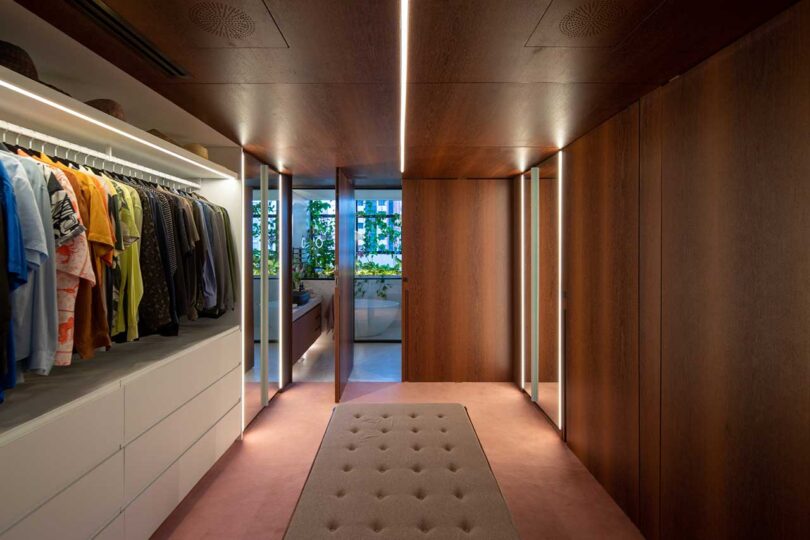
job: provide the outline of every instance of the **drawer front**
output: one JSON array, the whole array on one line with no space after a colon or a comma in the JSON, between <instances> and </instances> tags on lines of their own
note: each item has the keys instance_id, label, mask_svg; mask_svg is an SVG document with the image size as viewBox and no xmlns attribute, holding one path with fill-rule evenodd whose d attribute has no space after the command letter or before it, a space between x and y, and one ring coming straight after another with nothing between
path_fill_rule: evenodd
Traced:
<instances>
[{"instance_id":1,"label":"drawer front","mask_svg":"<svg viewBox=\"0 0 810 540\"><path fill-rule=\"evenodd\" d=\"M0 446L0 463L4 464L0 492L0 532L7 529L17 521L86 474L120 449L123 437L123 390L117 387L58 415L26 434Z\"/></svg>"},{"instance_id":2,"label":"drawer front","mask_svg":"<svg viewBox=\"0 0 810 540\"><path fill-rule=\"evenodd\" d=\"M129 540L143 540L150 537L202 477L233 443L240 433L241 410L239 405L232 408L221 420L174 463L125 509L125 537Z\"/></svg>"},{"instance_id":3,"label":"drawer front","mask_svg":"<svg viewBox=\"0 0 810 540\"><path fill-rule=\"evenodd\" d=\"M123 496L123 452L119 451L114 455L32 513L1 536L0 540L46 540L50 539L67 540L85 540L92 537L100 530L117 514L121 512Z\"/></svg>"},{"instance_id":4,"label":"drawer front","mask_svg":"<svg viewBox=\"0 0 810 540\"><path fill-rule=\"evenodd\" d=\"M128 443L162 420L241 363L241 332L235 331L207 341L185 352L179 357L161 367L124 382L125 400L125 441Z\"/></svg>"},{"instance_id":5,"label":"drawer front","mask_svg":"<svg viewBox=\"0 0 810 540\"><path fill-rule=\"evenodd\" d=\"M122 512L100 532L94 538L94 540L123 540L125 536L124 527L124 514Z\"/></svg>"},{"instance_id":6,"label":"drawer front","mask_svg":"<svg viewBox=\"0 0 810 540\"><path fill-rule=\"evenodd\" d=\"M317 340L321 333L321 306L318 305L297 320L293 322L292 333L292 357L293 361L298 360L312 345Z\"/></svg>"},{"instance_id":7,"label":"drawer front","mask_svg":"<svg viewBox=\"0 0 810 540\"><path fill-rule=\"evenodd\" d=\"M239 365L218 381L125 447L125 494L127 503L133 499L213 426L232 408L239 403L241 396L241 370Z\"/></svg>"}]
</instances>

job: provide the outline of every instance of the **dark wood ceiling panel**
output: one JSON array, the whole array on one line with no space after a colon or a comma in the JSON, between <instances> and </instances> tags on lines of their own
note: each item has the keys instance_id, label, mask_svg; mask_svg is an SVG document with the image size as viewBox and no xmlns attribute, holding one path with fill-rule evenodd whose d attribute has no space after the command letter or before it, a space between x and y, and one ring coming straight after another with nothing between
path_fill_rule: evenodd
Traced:
<instances>
[{"instance_id":1,"label":"dark wood ceiling panel","mask_svg":"<svg viewBox=\"0 0 810 540\"><path fill-rule=\"evenodd\" d=\"M652 89L652 85L620 85L608 84L572 85L568 84L472 83L466 84L419 84L410 86L408 100L407 146L495 146L558 147L602 122L624 108L627 95L638 96Z\"/></svg>"},{"instance_id":2,"label":"dark wood ceiling panel","mask_svg":"<svg viewBox=\"0 0 810 540\"><path fill-rule=\"evenodd\" d=\"M161 0L142 0L135 2L128 0L104 0L104 3L142 34L148 37L161 48L174 51L183 47L210 48L238 48L247 47L270 48L284 48L288 46L271 13L262 0L215 0L172 2Z\"/></svg>"},{"instance_id":3,"label":"dark wood ceiling panel","mask_svg":"<svg viewBox=\"0 0 810 540\"><path fill-rule=\"evenodd\" d=\"M493 146L412 146L407 149L407 165L403 178L510 178L526 170L529 165L539 162L556 152L556 147L515 147Z\"/></svg>"},{"instance_id":4,"label":"dark wood ceiling panel","mask_svg":"<svg viewBox=\"0 0 810 540\"><path fill-rule=\"evenodd\" d=\"M573 141L656 86L682 72L792 4L795 0L716 0L613 0L625 10L617 25L590 39L552 37L568 13L596 0L413 0L411 4L406 169L407 177L498 177L512 174L548 156L548 150ZM350 167L353 175L389 179L399 178L399 0L216 0L212 2L105 0L134 27L190 75L186 78L171 78L79 12L71 1L16 0L23 5L200 118L271 164L283 163L294 175L316 180L333 177L335 167ZM206 20L198 12L216 1L224 11L209 10ZM531 46L553 42L556 46Z\"/></svg>"},{"instance_id":5,"label":"dark wood ceiling panel","mask_svg":"<svg viewBox=\"0 0 810 540\"><path fill-rule=\"evenodd\" d=\"M592 0L588 1L578 0L554 0L544 14L527 42L527 46L534 47L605 48L616 46L629 36L656 7L661 4L663 0Z\"/></svg>"},{"instance_id":6,"label":"dark wood ceiling panel","mask_svg":"<svg viewBox=\"0 0 810 540\"><path fill-rule=\"evenodd\" d=\"M699 62L792 4L796 0L718 0L710 2L699 0L667 0L633 30L617 46L610 48L556 47L535 47L531 38L548 7L551 13L560 0L548 1L447 0L442 2L426 1L412 2L410 72L410 82L608 82L661 84ZM621 6L637 4L636 0L614 0ZM573 6L587 4L587 0L560 3ZM652 0L647 6L660 3Z\"/></svg>"}]
</instances>

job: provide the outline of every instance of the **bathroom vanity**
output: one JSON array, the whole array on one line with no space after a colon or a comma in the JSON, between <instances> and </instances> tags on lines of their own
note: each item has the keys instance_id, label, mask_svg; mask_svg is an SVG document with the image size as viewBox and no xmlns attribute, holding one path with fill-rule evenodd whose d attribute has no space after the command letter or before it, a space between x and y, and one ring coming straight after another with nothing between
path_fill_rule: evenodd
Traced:
<instances>
[{"instance_id":1,"label":"bathroom vanity","mask_svg":"<svg viewBox=\"0 0 810 540\"><path fill-rule=\"evenodd\" d=\"M292 360L294 364L312 345L318 338L322 332L321 317L322 312L321 299L319 296L312 296L306 304L299 306L293 308L292 339Z\"/></svg>"}]
</instances>

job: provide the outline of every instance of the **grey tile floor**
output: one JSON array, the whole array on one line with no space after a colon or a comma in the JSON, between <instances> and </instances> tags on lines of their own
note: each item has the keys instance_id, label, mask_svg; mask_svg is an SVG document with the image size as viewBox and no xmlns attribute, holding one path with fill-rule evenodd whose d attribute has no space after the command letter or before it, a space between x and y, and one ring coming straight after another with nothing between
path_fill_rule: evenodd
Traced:
<instances>
[{"instance_id":1,"label":"grey tile floor","mask_svg":"<svg viewBox=\"0 0 810 540\"><path fill-rule=\"evenodd\" d=\"M351 382L401 382L401 343L384 343L362 342L354 345L354 368L350 376ZM321 335L303 357L294 364L292 378L294 382L332 382L334 378L334 345L331 332ZM277 344L273 343L270 347L269 354L270 360L269 369L270 381L278 379L278 354ZM254 370L246 374L246 380L260 381L258 363ZM260 353L259 344L254 344L254 353L257 360Z\"/></svg>"}]
</instances>

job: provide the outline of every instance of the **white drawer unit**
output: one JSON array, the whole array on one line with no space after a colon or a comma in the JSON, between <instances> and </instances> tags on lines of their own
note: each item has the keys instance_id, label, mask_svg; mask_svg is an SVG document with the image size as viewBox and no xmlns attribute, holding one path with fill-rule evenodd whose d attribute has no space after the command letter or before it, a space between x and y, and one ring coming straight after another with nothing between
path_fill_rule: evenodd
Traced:
<instances>
[{"instance_id":1,"label":"white drawer unit","mask_svg":"<svg viewBox=\"0 0 810 540\"><path fill-rule=\"evenodd\" d=\"M4 468L0 491L0 540L96 539L147 539L207 471L240 435L242 406L241 331L234 327L221 331L162 358L152 358L127 374L51 411L0 434L0 463L15 465Z\"/></svg>"},{"instance_id":2,"label":"white drawer unit","mask_svg":"<svg viewBox=\"0 0 810 540\"><path fill-rule=\"evenodd\" d=\"M119 385L110 387L84 399L82 403L55 411L46 418L24 425L9 436L4 444L0 443L0 463L3 463L3 480L0 485L0 532L4 531L58 493L92 470L102 462L121 449L123 429L123 391Z\"/></svg>"}]
</instances>

